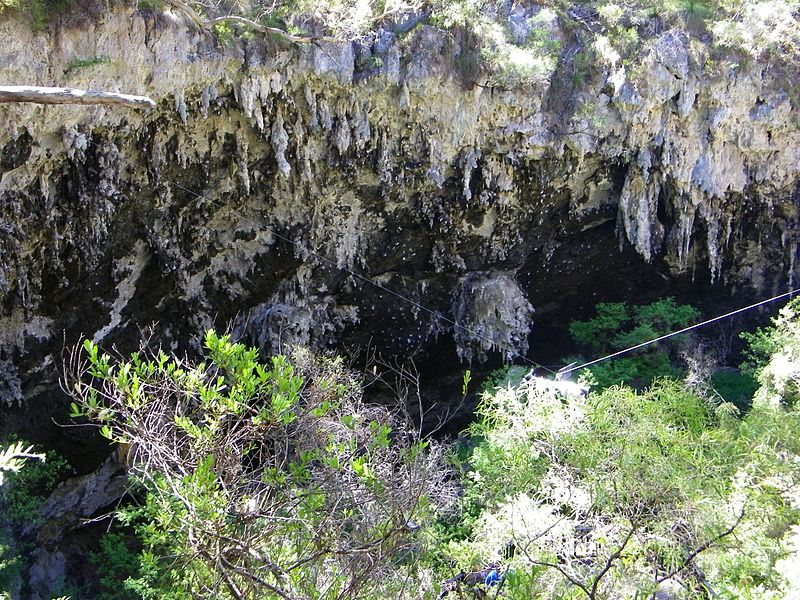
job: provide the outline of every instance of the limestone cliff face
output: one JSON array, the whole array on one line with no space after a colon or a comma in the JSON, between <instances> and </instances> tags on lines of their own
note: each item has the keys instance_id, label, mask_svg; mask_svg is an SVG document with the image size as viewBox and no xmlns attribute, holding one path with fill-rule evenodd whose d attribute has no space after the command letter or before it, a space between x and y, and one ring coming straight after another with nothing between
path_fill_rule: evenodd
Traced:
<instances>
[{"instance_id":1,"label":"limestone cliff face","mask_svg":"<svg viewBox=\"0 0 800 600\"><path fill-rule=\"evenodd\" d=\"M784 287L796 279L800 158L798 116L784 82L767 64L708 59L709 49L674 29L652 38L636 64L624 64L613 56L577 77L566 51L548 78L511 89L492 88L463 68L469 49L463 37L422 25L402 34L382 30L358 41L289 47L254 41L227 48L168 14L121 11L35 35L17 21L0 22L0 81L9 84L67 85L148 95L159 103L151 113L105 108L0 105L0 333L3 402L16 403L52 368L63 344L83 333L103 343L131 344L139 326L154 322L161 341L185 347L206 326L233 327L270 351L293 341L325 346L374 342L384 353L475 360L494 350L509 356L538 345L536 323L563 310L630 293L662 292L694 285L721 296L741 290L752 293ZM401 300L365 279L408 297L425 308Z\"/></svg>"}]
</instances>

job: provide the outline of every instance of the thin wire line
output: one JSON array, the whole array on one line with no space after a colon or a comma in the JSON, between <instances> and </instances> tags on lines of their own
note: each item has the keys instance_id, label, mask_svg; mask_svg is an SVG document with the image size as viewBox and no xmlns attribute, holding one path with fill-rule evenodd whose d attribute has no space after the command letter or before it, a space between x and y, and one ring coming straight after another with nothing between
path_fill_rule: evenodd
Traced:
<instances>
[{"instance_id":1,"label":"thin wire line","mask_svg":"<svg viewBox=\"0 0 800 600\"><path fill-rule=\"evenodd\" d=\"M730 312L679 330L639 344L634 346L582 364L574 367L568 365L558 371L558 376L562 376L566 374L616 357L641 348L706 325L732 316L774 301L791 295L800 292L800 287L793 290Z\"/></svg>"},{"instance_id":2,"label":"thin wire line","mask_svg":"<svg viewBox=\"0 0 800 600\"><path fill-rule=\"evenodd\" d=\"M355 278L373 286L455 327L464 331L474 338L487 342L492 346L509 352L534 367L543 369L551 374L556 375L555 371L530 359L526 356L519 354L512 348L491 339L458 323L439 312L429 308L414 300L382 284L378 283L346 266L342 266L321 254L304 246L298 241L293 240L276 232L273 226L257 222L241 214L240 219L268 231L275 237L292 245L336 269L346 272ZM203 199L220 209L225 209L226 206L154 171L140 162L134 161L154 177L159 178L192 195L199 199ZM87 138L88 142L100 148L100 144Z\"/></svg>"}]
</instances>

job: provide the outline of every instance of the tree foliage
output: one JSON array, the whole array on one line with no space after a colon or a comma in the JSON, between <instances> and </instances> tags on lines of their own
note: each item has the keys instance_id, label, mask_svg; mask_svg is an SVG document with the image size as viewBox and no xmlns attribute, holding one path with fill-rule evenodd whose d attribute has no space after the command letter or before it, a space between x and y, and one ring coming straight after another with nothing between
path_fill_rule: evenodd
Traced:
<instances>
[{"instance_id":1,"label":"tree foliage","mask_svg":"<svg viewBox=\"0 0 800 600\"><path fill-rule=\"evenodd\" d=\"M144 540L140 577L129 584L145 597L172 598L256 598L273 597L346 598L371 597L402 583L400 561L421 551L414 530L427 521L437 505L447 502L447 487L438 447L421 439L396 412L361 403L359 383L339 361L299 351L291 357L276 356L264 364L255 350L210 332L205 337L208 362L193 365L145 348L127 360L113 359L88 340L84 345L85 360L76 358L69 387L75 399L72 416L89 418L98 423L103 434L127 448L129 470L146 496L143 505L127 515Z\"/></svg>"},{"instance_id":2,"label":"tree foliage","mask_svg":"<svg viewBox=\"0 0 800 600\"><path fill-rule=\"evenodd\" d=\"M445 553L455 570L475 571L489 564L506 573L503 592L509 598L601 598L644 597L670 585L684 588L692 598L724 592L726 597L750 597L759 585L777 598L792 591L778 563L792 543L783 533L800 524L800 506L791 492L800 482L800 448L795 440L800 429L800 414L782 409L758 409L739 421L734 408L725 404L714 409L676 381L658 380L645 393L613 386L584 400L555 398L525 384L486 396L481 409L482 420L470 432L477 442L464 461L462 513L451 521L468 520L468 530L447 539Z\"/></svg>"},{"instance_id":3,"label":"tree foliage","mask_svg":"<svg viewBox=\"0 0 800 600\"><path fill-rule=\"evenodd\" d=\"M657 378L645 392L625 387L610 387L584 398L558 398L529 383L499 388L484 395L477 421L458 455L464 489L457 513L441 522L442 555L439 560L456 572L483 573L488 566L503 574L501 588L467 583L468 577L450 578L453 592L513 598L602 598L647 597L660 590L689 598L786 598L800 596L800 579L795 572L800 539L800 410L782 394L795 388L775 381L774 364L783 364L784 381L793 378L800 361L800 332L796 304L790 304L758 339L769 338L771 357L762 367L760 394L768 394L743 417L732 403L710 403L678 381ZM616 307L600 310L595 326L618 327L628 313Z\"/></svg>"},{"instance_id":4,"label":"tree foliage","mask_svg":"<svg viewBox=\"0 0 800 600\"><path fill-rule=\"evenodd\" d=\"M632 306L624 303L600 303L595 308L596 316L586 321L571 321L569 330L573 339L591 350L594 359L644 343L687 326L699 318L699 312L692 306L677 304L673 298L665 298L649 304ZM679 350L687 337L677 336L626 356L600 363L589 368L588 380L594 388L601 389L622 383L626 383L635 387L645 387L657 377L681 377L682 368L678 360Z\"/></svg>"}]
</instances>

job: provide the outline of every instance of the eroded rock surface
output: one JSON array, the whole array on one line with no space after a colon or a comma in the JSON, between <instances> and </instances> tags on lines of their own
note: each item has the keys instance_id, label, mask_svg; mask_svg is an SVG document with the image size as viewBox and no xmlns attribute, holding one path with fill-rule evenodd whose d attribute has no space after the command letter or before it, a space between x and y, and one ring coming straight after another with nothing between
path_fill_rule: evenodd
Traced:
<instances>
[{"instance_id":1,"label":"eroded rock surface","mask_svg":"<svg viewBox=\"0 0 800 600\"><path fill-rule=\"evenodd\" d=\"M289 47L257 41L226 49L172 15L119 9L94 22L33 34L14 20L0 23L0 78L7 84L67 85L149 95L159 103L152 113L97 107L0 106L0 332L4 403L19 401L17 389L33 386L42 368L53 369L62 346L83 334L107 344L134 345L139 325L155 322L159 341L190 350L202 328L229 325L270 352L292 342L338 347L373 342L386 354L423 356L449 338L446 361L481 360L492 350L509 357L538 347L536 321L631 290L665 290L678 281L718 291L756 293L780 288L796 280L800 147L797 113L781 79L764 63L706 62L709 50L679 31L666 31L650 40L639 64L625 64L611 53L577 84L565 87L556 67L552 77L517 89L489 88L467 78L462 69L469 41L417 22L407 31L378 31L358 41ZM111 59L78 69L68 68L73 60L95 57ZM476 341L452 322L483 332ZM553 35L568 39L552 20Z\"/></svg>"}]
</instances>

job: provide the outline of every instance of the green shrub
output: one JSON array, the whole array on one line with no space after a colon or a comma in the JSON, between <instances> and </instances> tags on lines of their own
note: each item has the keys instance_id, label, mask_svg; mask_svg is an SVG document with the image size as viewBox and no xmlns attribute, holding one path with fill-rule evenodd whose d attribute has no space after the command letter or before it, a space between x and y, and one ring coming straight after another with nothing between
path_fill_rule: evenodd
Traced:
<instances>
[{"instance_id":1,"label":"green shrub","mask_svg":"<svg viewBox=\"0 0 800 600\"><path fill-rule=\"evenodd\" d=\"M163 10L166 6L166 0L132 0L137 6L138 10L155 10L159 11Z\"/></svg>"},{"instance_id":2,"label":"green shrub","mask_svg":"<svg viewBox=\"0 0 800 600\"><path fill-rule=\"evenodd\" d=\"M10 593L21 585L24 561L19 553L17 544L7 531L0 529L0 599L7 600L11 597L5 594Z\"/></svg>"},{"instance_id":3,"label":"green shrub","mask_svg":"<svg viewBox=\"0 0 800 600\"><path fill-rule=\"evenodd\" d=\"M217 597L267 597L281 595L322 598L391 596L395 585L403 587L425 545L417 530L431 522L438 507L448 502L448 487L436 445L420 439L401 416L384 407L363 405L359 381L343 367L342 361L297 350L292 357L274 356L266 363L259 360L258 351L210 332L204 337L208 361L194 365L145 348L128 359L113 359L88 340L84 345L87 360L68 384L75 397L71 414L92 418L106 437L131 447L131 471L146 498L142 506L124 517L133 524L143 543L139 574L128 586L144 597L182 598L216 590Z\"/></svg>"},{"instance_id":4,"label":"green shrub","mask_svg":"<svg viewBox=\"0 0 800 600\"><path fill-rule=\"evenodd\" d=\"M798 6L796 0L761 0L742 4L735 12L720 12L711 29L714 35L714 45L743 51L753 58L761 58L767 55L786 62L796 68L798 51L800 47L800 24L796 17Z\"/></svg>"},{"instance_id":5,"label":"green shrub","mask_svg":"<svg viewBox=\"0 0 800 600\"><path fill-rule=\"evenodd\" d=\"M138 600L144 596L136 588L135 580L140 576L141 566L139 554L141 547L141 541L118 528L105 534L100 540L100 550L89 555L89 561L96 569L97 584L98 590L91 595L98 600Z\"/></svg>"},{"instance_id":6,"label":"green shrub","mask_svg":"<svg viewBox=\"0 0 800 600\"><path fill-rule=\"evenodd\" d=\"M56 15L64 13L74 2L74 0L0 0L0 15L7 13L14 13L19 14L28 19L34 31L40 31L45 27L49 19Z\"/></svg>"},{"instance_id":7,"label":"green shrub","mask_svg":"<svg viewBox=\"0 0 800 600\"><path fill-rule=\"evenodd\" d=\"M652 597L661 580L672 580L689 591L689 598L708 590L723 598L800 598L800 581L796 569L800 538L800 403L791 402L797 389L786 382L800 380L800 300L782 309L772 326L751 337L761 386L756 396L777 401L757 402L744 416L728 401L712 404L677 381L660 378L640 393L628 387L611 387L584 398L560 398L528 382L484 395L477 424L471 426L457 456L464 488L459 508L461 515L441 524L439 559L442 579L455 568L478 574L490 566L505 574L504 591L511 599ZM619 334L635 330L631 314L656 328L675 327L690 314L675 315L674 305L659 303L634 310L620 305L600 306L595 322L576 324L575 333L589 343L592 331L604 336L598 344L612 344ZM753 377L736 371L719 371L711 381L727 401L752 397ZM463 595L472 593L466 579L454 584Z\"/></svg>"},{"instance_id":8,"label":"green shrub","mask_svg":"<svg viewBox=\"0 0 800 600\"><path fill-rule=\"evenodd\" d=\"M780 562L792 545L791 533L800 523L800 506L791 500L800 478L800 416L795 410L757 408L740 421L728 403L713 408L678 381L658 379L644 393L616 386L584 398L559 399L529 384L497 390L480 405L480 421L468 430L473 441L462 460L464 489L459 515L442 524L439 550L442 578L454 569L477 572L491 564L506 574L504 591L512 598L592 598L647 597L655 592L656 580L669 574L691 588L695 564L703 570L714 589L732 597L792 597L795 592L783 574L792 568ZM462 594L470 587L459 583Z\"/></svg>"},{"instance_id":9,"label":"green shrub","mask_svg":"<svg viewBox=\"0 0 800 600\"><path fill-rule=\"evenodd\" d=\"M94 66L111 63L111 59L106 56L93 56L93 57L82 59L75 58L69 61L65 69L64 75L68 76L81 70Z\"/></svg>"},{"instance_id":10,"label":"green shrub","mask_svg":"<svg viewBox=\"0 0 800 600\"><path fill-rule=\"evenodd\" d=\"M756 403L743 418L730 402L711 404L677 381L657 377L645 391L613 386L584 398L562 398L528 381L507 385L514 368L495 370L477 411L477 420L448 453L461 490L457 506L445 511L440 491L447 488L445 473L431 449L419 443L396 416L359 402L358 381L336 360L301 352L262 363L256 351L211 333L206 336L207 361L199 366L146 350L126 360L114 360L88 341L86 369L71 379L76 398L73 413L92 417L108 437L130 445L131 471L137 476L144 501L119 515L137 533L144 549L136 555L136 539L117 534L107 536L96 559L106 599L188 598L213 588L217 597L237 597L230 585L247 597L273 597L281 593L318 598L433 597L446 585L463 596L497 593L479 582L487 568L501 572L504 596L524 599L650 597L664 578L701 593L697 572L721 598L798 597L800 586L793 564L800 536L800 412L790 401ZM628 343L696 317L693 309L664 301L643 306L605 305L594 321L573 327L585 342ZM777 363L785 375L800 372L800 330L792 304L759 337L755 348L771 348L758 373L763 389L774 395L792 389L776 383ZM727 400L748 396L752 378L723 370L712 381Z\"/></svg>"},{"instance_id":11,"label":"green shrub","mask_svg":"<svg viewBox=\"0 0 800 600\"><path fill-rule=\"evenodd\" d=\"M673 298L665 298L646 305L630 306L624 303L601 303L596 306L596 316L587 321L572 321L568 330L575 341L590 348L596 357L627 349L685 327L699 318L698 310L688 305L678 305ZM665 341L621 358L602 362L588 369L590 375L587 379L594 389L600 389L624 383L640 388L648 385L657 377L680 377L683 369L678 360L678 352L686 336L676 336Z\"/></svg>"},{"instance_id":12,"label":"green shrub","mask_svg":"<svg viewBox=\"0 0 800 600\"><path fill-rule=\"evenodd\" d=\"M67 461L55 451L49 451L45 453L35 453L35 455L43 457L43 460L30 462L23 468L16 469L0 489L0 506L2 506L6 522L15 526L34 523L38 520L38 511L41 505L58 484L72 473L72 469ZM34 454L32 445L25 454L30 455ZM22 442L17 442L15 446L20 447L28 445ZM8 444L7 440L0 445Z\"/></svg>"},{"instance_id":13,"label":"green shrub","mask_svg":"<svg viewBox=\"0 0 800 600\"><path fill-rule=\"evenodd\" d=\"M39 522L39 510L45 500L58 484L72 472L68 462L53 450L46 453L36 452L34 446L21 441L11 440L4 440L0 445L6 449L0 452L0 512L3 516L0 526L0 590L13 590L20 584L22 575L27 567L27 555L31 548L30 540L22 539L21 530L24 526L34 525ZM29 459L39 459L29 462L24 462Z\"/></svg>"},{"instance_id":14,"label":"green shrub","mask_svg":"<svg viewBox=\"0 0 800 600\"><path fill-rule=\"evenodd\" d=\"M726 402L733 404L742 412L748 411L752 403L753 397L758 389L758 383L752 374L743 372L738 370L722 370L715 373L711 376L710 383L712 387L722 398Z\"/></svg>"}]
</instances>

